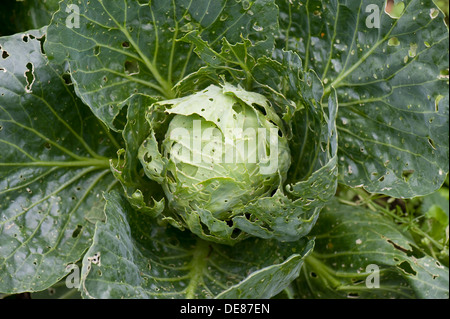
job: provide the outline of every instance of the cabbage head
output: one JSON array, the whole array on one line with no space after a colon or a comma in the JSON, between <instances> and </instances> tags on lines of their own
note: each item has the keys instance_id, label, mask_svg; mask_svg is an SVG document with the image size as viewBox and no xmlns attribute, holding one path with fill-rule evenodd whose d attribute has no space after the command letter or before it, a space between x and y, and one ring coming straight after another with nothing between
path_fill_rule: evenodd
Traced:
<instances>
[{"instance_id":1,"label":"cabbage head","mask_svg":"<svg viewBox=\"0 0 450 319\"><path fill-rule=\"evenodd\" d=\"M273 110L272 103L262 94L248 91L224 82L221 86L213 84L198 92L179 98L155 102L149 108L146 117L150 127L150 133L139 149L138 157L143 167L146 178L158 183L163 188L165 205L161 220L182 229L187 228L202 238L220 243L233 244L249 236L256 236L264 238L276 237L281 240L293 240L307 233L310 228L301 225L314 223L317 216L316 212L305 212L301 207L304 202L295 201L292 195L296 191L285 191L284 187L292 161L288 135L282 120Z\"/></svg>"}]
</instances>

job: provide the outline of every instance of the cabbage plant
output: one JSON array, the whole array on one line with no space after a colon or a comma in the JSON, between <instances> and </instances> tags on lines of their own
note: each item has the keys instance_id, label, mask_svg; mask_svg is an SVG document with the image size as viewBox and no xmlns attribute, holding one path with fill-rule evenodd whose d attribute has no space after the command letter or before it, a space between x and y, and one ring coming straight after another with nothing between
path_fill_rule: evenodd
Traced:
<instances>
[{"instance_id":1,"label":"cabbage plant","mask_svg":"<svg viewBox=\"0 0 450 319\"><path fill-rule=\"evenodd\" d=\"M1 4L0 17L15 20L0 29L0 297L11 297L27 292L38 298L47 292L86 298L366 298L448 298L448 168L449 164L448 29L444 12L430 0L376 1L221 0L37 1Z\"/></svg>"}]
</instances>

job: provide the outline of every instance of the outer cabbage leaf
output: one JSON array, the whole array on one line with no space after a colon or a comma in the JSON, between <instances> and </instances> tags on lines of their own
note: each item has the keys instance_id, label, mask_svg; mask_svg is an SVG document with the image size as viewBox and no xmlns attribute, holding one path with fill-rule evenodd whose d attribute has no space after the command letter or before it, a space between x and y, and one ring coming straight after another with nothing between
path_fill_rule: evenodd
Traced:
<instances>
[{"instance_id":1,"label":"outer cabbage leaf","mask_svg":"<svg viewBox=\"0 0 450 319\"><path fill-rule=\"evenodd\" d=\"M67 85L61 65L49 63L41 51L41 43L45 29L0 38L0 153L0 291L11 293L39 291L51 286L67 274L66 266L79 260L91 243L94 223L104 218L102 210L104 205L101 192L117 185L109 169L108 157L113 156L117 145L114 138L75 95L71 86Z\"/></svg>"},{"instance_id":2,"label":"outer cabbage leaf","mask_svg":"<svg viewBox=\"0 0 450 319\"><path fill-rule=\"evenodd\" d=\"M157 226L151 218L133 210L127 201L117 193L113 192L105 195L107 202L105 210L106 214L106 222L97 223L93 244L86 253L83 263L81 290L85 298L216 298L269 298L283 289L297 277L304 258L312 249L313 242L304 239L294 243L286 244L258 239L249 239L233 247L220 245L202 240L188 232L181 232L177 229Z\"/></svg>"},{"instance_id":3,"label":"outer cabbage leaf","mask_svg":"<svg viewBox=\"0 0 450 319\"><path fill-rule=\"evenodd\" d=\"M60 62L65 60L69 61L71 74L79 95L98 117L110 127L116 129L113 121L120 111L124 101L134 92L146 94L156 99L173 98L175 93L172 87L178 82L193 71L197 71L204 63L193 52L193 45L177 40L187 33L196 30L201 38L216 46L220 46L222 37L226 37L231 44L240 41L241 34L248 36L254 41L260 43L259 49L269 53L273 45L273 34L278 30L277 9L272 0L237 1L231 0L215 1L213 5L210 0L193 1L187 0L168 1L162 0L143 2L137 0L123 1L82 0L61 2L61 8L54 16L48 32L48 40L45 47L50 57ZM263 24L267 32L262 35L255 29Z\"/></svg>"},{"instance_id":4,"label":"outer cabbage leaf","mask_svg":"<svg viewBox=\"0 0 450 319\"><path fill-rule=\"evenodd\" d=\"M156 217L161 213L165 206L165 200L158 185L145 178L137 155L140 146L148 136L150 128L145 118L145 114L142 110L155 101L151 98L143 95L133 95L124 102L123 108L127 110L126 123L122 132L122 136L125 142L125 147L120 149L117 153L118 157L117 161L111 161L111 168L113 173L116 178L122 185L126 197L130 202L134 209L152 216Z\"/></svg>"},{"instance_id":5,"label":"outer cabbage leaf","mask_svg":"<svg viewBox=\"0 0 450 319\"><path fill-rule=\"evenodd\" d=\"M314 252L305 262L301 275L296 283L295 290L299 298L423 298L435 299L439 298L448 299L449 295L449 272L448 268L435 259L421 252L410 235L381 213L358 207L344 205L334 201L324 208L315 227L311 233L316 239L316 244Z\"/></svg>"},{"instance_id":6,"label":"outer cabbage leaf","mask_svg":"<svg viewBox=\"0 0 450 319\"><path fill-rule=\"evenodd\" d=\"M443 21L443 15L430 0L422 1L416 0L398 1L394 9L386 9L383 1L375 4L371 0L327 1L291 1L279 0L281 32L277 42L277 48L294 50L302 57L304 70L312 69L319 75L325 86L325 93L331 92L332 88L336 89L339 101L339 111L337 123L340 138L339 149L340 181L350 186L362 186L370 192L379 192L396 197L411 197L431 193L442 185L449 167L449 139L448 61L449 49L448 30Z\"/></svg>"}]
</instances>

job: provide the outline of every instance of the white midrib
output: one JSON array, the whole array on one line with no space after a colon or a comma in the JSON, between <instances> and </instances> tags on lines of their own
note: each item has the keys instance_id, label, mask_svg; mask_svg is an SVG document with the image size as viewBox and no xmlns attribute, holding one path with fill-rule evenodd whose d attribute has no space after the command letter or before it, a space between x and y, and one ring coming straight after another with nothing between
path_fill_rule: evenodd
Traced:
<instances>
[{"instance_id":1,"label":"white midrib","mask_svg":"<svg viewBox=\"0 0 450 319\"><path fill-rule=\"evenodd\" d=\"M193 257L189 266L191 270L190 271L188 276L190 279L188 286L186 287L185 294L187 299L191 299L195 298L195 293L199 285L203 283L203 276L206 269L207 262L207 258L209 251L209 245L205 240L198 239L193 253Z\"/></svg>"}]
</instances>

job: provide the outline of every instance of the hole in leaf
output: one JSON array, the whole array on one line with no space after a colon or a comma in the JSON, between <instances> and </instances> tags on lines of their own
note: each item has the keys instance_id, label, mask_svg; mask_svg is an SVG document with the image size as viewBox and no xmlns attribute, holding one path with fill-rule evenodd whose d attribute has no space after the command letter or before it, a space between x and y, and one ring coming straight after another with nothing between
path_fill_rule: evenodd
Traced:
<instances>
[{"instance_id":1,"label":"hole in leaf","mask_svg":"<svg viewBox=\"0 0 450 319\"><path fill-rule=\"evenodd\" d=\"M42 37L36 39L40 42L40 49L42 54L45 55L44 44L46 38L44 34ZM29 35L30 40L31 39L35 39L36 38L32 35Z\"/></svg>"},{"instance_id":2,"label":"hole in leaf","mask_svg":"<svg viewBox=\"0 0 450 319\"><path fill-rule=\"evenodd\" d=\"M436 150L436 146L434 140L430 138L428 138L428 142L433 149Z\"/></svg>"},{"instance_id":3,"label":"hole in leaf","mask_svg":"<svg viewBox=\"0 0 450 319\"><path fill-rule=\"evenodd\" d=\"M353 278L351 279L353 284L356 285L364 283L366 281L359 279Z\"/></svg>"},{"instance_id":4,"label":"hole in leaf","mask_svg":"<svg viewBox=\"0 0 450 319\"><path fill-rule=\"evenodd\" d=\"M168 171L167 173L167 177L170 181L171 183L175 183L175 178L171 171Z\"/></svg>"},{"instance_id":5,"label":"hole in leaf","mask_svg":"<svg viewBox=\"0 0 450 319\"><path fill-rule=\"evenodd\" d=\"M267 115L267 113L264 107L261 106L257 104L253 103L252 105L258 110L265 116Z\"/></svg>"},{"instance_id":6,"label":"hole in leaf","mask_svg":"<svg viewBox=\"0 0 450 319\"><path fill-rule=\"evenodd\" d=\"M413 175L414 171L415 170L403 170L402 175L402 176L407 183L412 175Z\"/></svg>"},{"instance_id":7,"label":"hole in leaf","mask_svg":"<svg viewBox=\"0 0 450 319\"><path fill-rule=\"evenodd\" d=\"M443 78L448 79L449 77L449 69L443 69L445 70L441 70L440 73L439 78Z\"/></svg>"},{"instance_id":8,"label":"hole in leaf","mask_svg":"<svg viewBox=\"0 0 450 319\"><path fill-rule=\"evenodd\" d=\"M439 112L439 105L440 101L445 97L441 95L438 95L435 100L435 111L438 112Z\"/></svg>"},{"instance_id":9,"label":"hole in leaf","mask_svg":"<svg viewBox=\"0 0 450 319\"><path fill-rule=\"evenodd\" d=\"M9 55L7 51L3 51L2 54L2 58L5 59L9 57Z\"/></svg>"},{"instance_id":10,"label":"hole in leaf","mask_svg":"<svg viewBox=\"0 0 450 319\"><path fill-rule=\"evenodd\" d=\"M83 226L81 225L77 225L77 226L73 232L72 234L72 238L75 238L79 236L82 230Z\"/></svg>"},{"instance_id":11,"label":"hole in leaf","mask_svg":"<svg viewBox=\"0 0 450 319\"><path fill-rule=\"evenodd\" d=\"M237 103L233 105L232 108L236 113L241 113L242 111L242 106Z\"/></svg>"},{"instance_id":12,"label":"hole in leaf","mask_svg":"<svg viewBox=\"0 0 450 319\"><path fill-rule=\"evenodd\" d=\"M136 61L126 61L124 65L124 68L125 74L130 75L134 75L139 73L140 71L139 67L139 63Z\"/></svg>"},{"instance_id":13,"label":"hole in leaf","mask_svg":"<svg viewBox=\"0 0 450 319\"><path fill-rule=\"evenodd\" d=\"M351 292L347 294L347 297L350 298L357 298L361 297L358 295L360 294L355 292Z\"/></svg>"},{"instance_id":14,"label":"hole in leaf","mask_svg":"<svg viewBox=\"0 0 450 319\"><path fill-rule=\"evenodd\" d=\"M101 51L99 46L95 46L93 50L94 55L97 56L99 55Z\"/></svg>"},{"instance_id":15,"label":"hole in leaf","mask_svg":"<svg viewBox=\"0 0 450 319\"><path fill-rule=\"evenodd\" d=\"M385 13L389 15L391 18L395 19L399 19L403 14L405 7L405 3L403 2L399 2L395 4L394 0L387 0L385 9Z\"/></svg>"},{"instance_id":16,"label":"hole in leaf","mask_svg":"<svg viewBox=\"0 0 450 319\"><path fill-rule=\"evenodd\" d=\"M424 257L425 255L424 253L419 250L419 249L412 245L410 245L410 250L407 249L393 242L392 240L388 239L387 238L387 242L391 244L396 249L403 252L404 253L409 257L413 256L414 258L419 259ZM394 257L394 260L397 261L399 260Z\"/></svg>"},{"instance_id":17,"label":"hole in leaf","mask_svg":"<svg viewBox=\"0 0 450 319\"><path fill-rule=\"evenodd\" d=\"M435 19L439 14L439 10L435 8L431 8L430 11L430 15L431 19Z\"/></svg>"},{"instance_id":18,"label":"hole in leaf","mask_svg":"<svg viewBox=\"0 0 450 319\"><path fill-rule=\"evenodd\" d=\"M125 48L129 48L130 47L130 43L126 41L125 40L122 44L122 47Z\"/></svg>"},{"instance_id":19,"label":"hole in leaf","mask_svg":"<svg viewBox=\"0 0 450 319\"><path fill-rule=\"evenodd\" d=\"M236 228L234 228L230 237L233 239L238 237L242 232L240 229Z\"/></svg>"},{"instance_id":20,"label":"hole in leaf","mask_svg":"<svg viewBox=\"0 0 450 319\"><path fill-rule=\"evenodd\" d=\"M417 272L413 269L410 263L406 261L404 261L399 264L395 265L405 273L409 275L416 276Z\"/></svg>"},{"instance_id":21,"label":"hole in leaf","mask_svg":"<svg viewBox=\"0 0 450 319\"><path fill-rule=\"evenodd\" d=\"M119 114L114 118L113 122L113 126L118 130L123 130L127 121L127 119L128 105L124 105L120 110Z\"/></svg>"},{"instance_id":22,"label":"hole in leaf","mask_svg":"<svg viewBox=\"0 0 450 319\"><path fill-rule=\"evenodd\" d=\"M311 272L310 275L311 277L316 278L317 276L318 275L314 272Z\"/></svg>"},{"instance_id":23,"label":"hole in leaf","mask_svg":"<svg viewBox=\"0 0 450 319\"><path fill-rule=\"evenodd\" d=\"M69 73L64 73L62 76L63 79L66 84L66 85L70 85L72 84L71 77Z\"/></svg>"},{"instance_id":24,"label":"hole in leaf","mask_svg":"<svg viewBox=\"0 0 450 319\"><path fill-rule=\"evenodd\" d=\"M25 88L26 92L30 93L31 91L31 89L35 79L34 72L34 68L32 63L28 63L27 66L26 64L27 70L24 75L26 79L27 83L27 85Z\"/></svg>"},{"instance_id":25,"label":"hole in leaf","mask_svg":"<svg viewBox=\"0 0 450 319\"><path fill-rule=\"evenodd\" d=\"M390 38L388 42L388 46L399 46L400 44L400 42L397 37L394 37Z\"/></svg>"},{"instance_id":26,"label":"hole in leaf","mask_svg":"<svg viewBox=\"0 0 450 319\"><path fill-rule=\"evenodd\" d=\"M394 248L403 252L406 254L410 253L410 251L393 242L392 240L388 239L387 242L391 244Z\"/></svg>"},{"instance_id":27,"label":"hole in leaf","mask_svg":"<svg viewBox=\"0 0 450 319\"><path fill-rule=\"evenodd\" d=\"M30 38L26 35L24 35L22 39L23 41L23 42L27 43L29 39Z\"/></svg>"},{"instance_id":28,"label":"hole in leaf","mask_svg":"<svg viewBox=\"0 0 450 319\"><path fill-rule=\"evenodd\" d=\"M146 153L145 153L144 157L144 161L148 163L150 163L152 161L152 157L148 152Z\"/></svg>"},{"instance_id":29,"label":"hole in leaf","mask_svg":"<svg viewBox=\"0 0 450 319\"><path fill-rule=\"evenodd\" d=\"M419 46L415 43L410 43L410 50L408 51L409 57L413 57L412 58L416 56L418 47Z\"/></svg>"}]
</instances>

